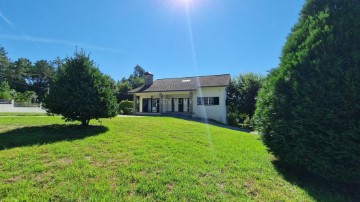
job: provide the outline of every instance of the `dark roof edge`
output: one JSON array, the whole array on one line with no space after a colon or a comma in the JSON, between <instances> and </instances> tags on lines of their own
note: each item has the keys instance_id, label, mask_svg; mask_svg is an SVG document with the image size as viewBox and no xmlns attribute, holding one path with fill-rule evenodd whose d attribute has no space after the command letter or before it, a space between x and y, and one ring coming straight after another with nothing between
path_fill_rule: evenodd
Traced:
<instances>
[{"instance_id":1,"label":"dark roof edge","mask_svg":"<svg viewBox=\"0 0 360 202\"><path fill-rule=\"evenodd\" d=\"M142 92L144 91L138 92L130 92L129 90L128 94L144 93L149 93L160 92L158 93L165 92L180 92L191 91L195 91L198 89L193 89L195 90L172 90L168 91L170 90L166 91L150 91ZM206 87L208 88L215 87L213 88L218 87L228 87L228 85L219 85L217 86L202 86L198 88L201 88Z\"/></svg>"},{"instance_id":2,"label":"dark roof edge","mask_svg":"<svg viewBox=\"0 0 360 202\"><path fill-rule=\"evenodd\" d=\"M135 94L138 93L136 94L143 93L151 93L160 92L158 93L167 92L180 92L193 91L197 91L195 90L174 90L170 91L150 91L142 92L144 91L140 92L130 92L129 90L128 94Z\"/></svg>"},{"instance_id":3,"label":"dark roof edge","mask_svg":"<svg viewBox=\"0 0 360 202\"><path fill-rule=\"evenodd\" d=\"M209 87L227 87L230 85L211 85L205 86L205 85L198 88Z\"/></svg>"}]
</instances>

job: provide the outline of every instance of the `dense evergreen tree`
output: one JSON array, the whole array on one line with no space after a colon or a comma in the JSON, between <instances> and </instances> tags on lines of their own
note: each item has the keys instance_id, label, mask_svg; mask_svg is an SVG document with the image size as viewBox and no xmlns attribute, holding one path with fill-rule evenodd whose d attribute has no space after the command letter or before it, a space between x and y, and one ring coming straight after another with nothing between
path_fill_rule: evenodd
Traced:
<instances>
[{"instance_id":1,"label":"dense evergreen tree","mask_svg":"<svg viewBox=\"0 0 360 202\"><path fill-rule=\"evenodd\" d=\"M3 100L9 100L11 99L11 95L10 86L9 86L7 81L2 81L0 84L0 99Z\"/></svg>"},{"instance_id":2,"label":"dense evergreen tree","mask_svg":"<svg viewBox=\"0 0 360 202\"><path fill-rule=\"evenodd\" d=\"M9 73L9 71L11 63L10 59L8 58L6 50L2 47L0 47L0 82L7 80L7 76Z\"/></svg>"},{"instance_id":3,"label":"dense evergreen tree","mask_svg":"<svg viewBox=\"0 0 360 202\"><path fill-rule=\"evenodd\" d=\"M45 104L46 108L48 108L50 113L62 114L66 121L74 121L76 120L81 121L82 125L87 126L91 119L95 119L113 117L117 114L118 107L116 102L116 98L114 94L114 81L108 76L103 75L92 60L83 52L75 52L73 57L66 58L64 63L55 80L50 87L50 92L46 99Z\"/></svg>"},{"instance_id":4,"label":"dense evergreen tree","mask_svg":"<svg viewBox=\"0 0 360 202\"><path fill-rule=\"evenodd\" d=\"M38 97L38 101L41 102L44 100L45 95L48 91L49 86L52 81L54 80L55 74L55 69L48 61L44 60L39 60L32 66L28 72L28 78L29 76L28 84L30 84L29 89L35 92L37 92L36 93Z\"/></svg>"},{"instance_id":5,"label":"dense evergreen tree","mask_svg":"<svg viewBox=\"0 0 360 202\"><path fill-rule=\"evenodd\" d=\"M144 75L146 71L139 65L136 65L133 72L129 77L127 80L130 84L132 89L139 87L144 84Z\"/></svg>"},{"instance_id":6,"label":"dense evergreen tree","mask_svg":"<svg viewBox=\"0 0 360 202\"><path fill-rule=\"evenodd\" d=\"M257 102L256 119L258 129L263 136L264 142L275 155L282 161L295 166L303 168L324 178L347 182L360 182L360 44L360 0L308 0L301 13L301 18L292 31L283 50L280 67L271 72Z\"/></svg>"},{"instance_id":7,"label":"dense evergreen tree","mask_svg":"<svg viewBox=\"0 0 360 202\"><path fill-rule=\"evenodd\" d=\"M144 83L144 75L146 71L139 65L135 65L133 73L126 79L124 76L117 84L117 98L119 103L124 100L133 100L133 96L128 94L128 91L134 89L143 85Z\"/></svg>"},{"instance_id":8,"label":"dense evergreen tree","mask_svg":"<svg viewBox=\"0 0 360 202\"><path fill-rule=\"evenodd\" d=\"M42 103L44 97L48 90L49 84L53 79L56 73L54 66L58 69L61 65L62 61L58 58L50 63L45 60L40 60L33 64L29 59L25 58L20 58L13 62L8 58L5 49L1 47L0 50L0 81L7 81L11 89L15 90L22 97L27 97L24 95L33 95L33 93L27 91L33 91L36 93L37 101ZM18 95L13 98L19 97Z\"/></svg>"},{"instance_id":9,"label":"dense evergreen tree","mask_svg":"<svg viewBox=\"0 0 360 202\"><path fill-rule=\"evenodd\" d=\"M10 75L7 75L9 79L11 84L11 88L17 91L18 92L24 92L28 90L29 90L29 82L31 82L31 78L29 72L31 71L32 67L32 63L29 59L25 58L19 58L19 59L15 61L12 65L12 70Z\"/></svg>"}]
</instances>

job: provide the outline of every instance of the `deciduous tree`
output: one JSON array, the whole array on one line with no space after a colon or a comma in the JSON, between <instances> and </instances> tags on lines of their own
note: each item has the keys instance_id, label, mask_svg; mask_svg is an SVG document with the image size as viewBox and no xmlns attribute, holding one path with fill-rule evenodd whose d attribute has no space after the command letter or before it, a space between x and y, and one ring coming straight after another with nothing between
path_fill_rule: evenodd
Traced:
<instances>
[{"instance_id":1,"label":"deciduous tree","mask_svg":"<svg viewBox=\"0 0 360 202\"><path fill-rule=\"evenodd\" d=\"M246 74L240 74L239 76L232 79L228 91L227 102L229 118L229 124L237 125L237 122L243 123L247 119L251 120L255 112L256 99L260 88L262 83L263 77L259 75L252 73Z\"/></svg>"}]
</instances>

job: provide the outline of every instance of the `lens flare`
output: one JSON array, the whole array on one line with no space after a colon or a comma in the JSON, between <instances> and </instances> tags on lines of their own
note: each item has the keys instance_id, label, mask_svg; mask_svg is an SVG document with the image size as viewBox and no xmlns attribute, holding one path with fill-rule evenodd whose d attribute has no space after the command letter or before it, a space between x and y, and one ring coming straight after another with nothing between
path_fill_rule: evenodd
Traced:
<instances>
[{"instance_id":1,"label":"lens flare","mask_svg":"<svg viewBox=\"0 0 360 202\"><path fill-rule=\"evenodd\" d=\"M194 6L192 5L195 4L195 0L173 0L174 2L177 6L178 7L185 7L185 8L190 6Z\"/></svg>"}]
</instances>

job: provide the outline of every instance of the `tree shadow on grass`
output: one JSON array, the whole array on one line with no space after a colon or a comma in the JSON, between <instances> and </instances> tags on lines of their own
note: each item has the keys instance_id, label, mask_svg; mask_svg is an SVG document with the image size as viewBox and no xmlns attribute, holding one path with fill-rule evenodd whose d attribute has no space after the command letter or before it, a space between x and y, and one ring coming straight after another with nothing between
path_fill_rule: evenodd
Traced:
<instances>
[{"instance_id":1,"label":"tree shadow on grass","mask_svg":"<svg viewBox=\"0 0 360 202\"><path fill-rule=\"evenodd\" d=\"M101 134L107 132L108 128L104 126L92 126L84 127L76 125L48 125L44 126L25 127L12 130L0 133L0 151L5 149L9 149L18 147L47 144L62 141L70 141L84 138Z\"/></svg>"},{"instance_id":2,"label":"tree shadow on grass","mask_svg":"<svg viewBox=\"0 0 360 202\"><path fill-rule=\"evenodd\" d=\"M342 183L325 180L305 171L285 164L277 160L272 162L278 172L289 182L298 186L303 189L311 196L317 201L360 201L360 184L342 184Z\"/></svg>"}]
</instances>

